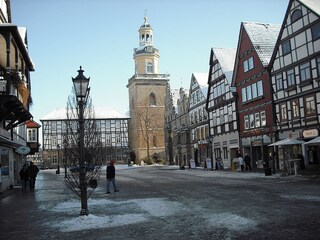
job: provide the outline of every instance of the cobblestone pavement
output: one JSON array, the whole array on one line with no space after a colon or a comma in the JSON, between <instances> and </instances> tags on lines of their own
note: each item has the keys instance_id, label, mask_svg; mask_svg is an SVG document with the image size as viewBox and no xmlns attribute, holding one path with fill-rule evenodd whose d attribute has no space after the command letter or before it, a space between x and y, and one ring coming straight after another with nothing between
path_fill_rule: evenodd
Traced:
<instances>
[{"instance_id":1,"label":"cobblestone pavement","mask_svg":"<svg viewBox=\"0 0 320 240\"><path fill-rule=\"evenodd\" d=\"M12 190L11 194L1 194L0 207L1 218L0 229L0 239L155 239L283 239L320 239L320 190L320 179L318 175L280 177L280 175L266 176L262 173L247 173L223 171L219 172L198 170L191 171L170 167L137 167L117 169L117 179L120 189L120 193L105 194L104 172L102 172L98 187L88 202L90 214L88 218L79 218L80 200L65 186L63 173L57 176L54 171L40 171L34 192L21 193L20 189Z\"/></svg>"}]
</instances>

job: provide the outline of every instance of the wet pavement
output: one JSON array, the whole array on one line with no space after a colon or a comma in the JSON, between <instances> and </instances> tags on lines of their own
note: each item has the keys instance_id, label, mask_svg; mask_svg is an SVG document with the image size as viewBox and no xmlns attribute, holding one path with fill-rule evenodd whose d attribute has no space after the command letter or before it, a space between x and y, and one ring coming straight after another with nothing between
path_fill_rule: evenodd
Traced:
<instances>
[{"instance_id":1,"label":"wet pavement","mask_svg":"<svg viewBox=\"0 0 320 240\"><path fill-rule=\"evenodd\" d=\"M120 189L119 193L105 194L105 174L103 171L96 190L88 201L90 215L86 218L80 218L80 201L64 183L64 174L56 175L54 171L40 171L37 179L35 191L24 193L18 187L0 195L0 202L1 224L0 239L171 239L320 239L320 178L318 172L311 172L296 176L282 177L278 174L271 176L266 176L262 173L246 173L225 171L181 170L171 167L157 167L137 167L117 169L117 181Z\"/></svg>"}]
</instances>

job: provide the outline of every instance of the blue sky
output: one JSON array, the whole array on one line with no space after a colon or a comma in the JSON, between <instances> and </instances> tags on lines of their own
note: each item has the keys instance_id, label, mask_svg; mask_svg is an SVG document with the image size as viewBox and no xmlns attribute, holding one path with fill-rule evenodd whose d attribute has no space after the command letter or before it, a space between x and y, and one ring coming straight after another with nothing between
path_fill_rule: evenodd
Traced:
<instances>
[{"instance_id":1,"label":"blue sky","mask_svg":"<svg viewBox=\"0 0 320 240\"><path fill-rule=\"evenodd\" d=\"M240 25L242 21L270 23L282 23L289 0L160 0L22 0L11 0L12 22L17 25L27 27L28 33L29 54L35 65L35 72L31 73L33 105L31 109L34 119L40 123L40 119L56 108L65 108L68 97L71 93L72 85L71 77L75 77L81 64L86 77L90 77L91 95L95 107L110 106L123 113L128 112L128 91L126 87L128 80L134 73L133 49L139 45L138 30L144 20L145 9L147 9L148 21L154 29L154 46L160 50L160 73L170 74L170 84L172 88L189 87L192 72L208 72L209 66L210 48L215 47L232 47L236 48L238 39Z\"/></svg>"}]
</instances>

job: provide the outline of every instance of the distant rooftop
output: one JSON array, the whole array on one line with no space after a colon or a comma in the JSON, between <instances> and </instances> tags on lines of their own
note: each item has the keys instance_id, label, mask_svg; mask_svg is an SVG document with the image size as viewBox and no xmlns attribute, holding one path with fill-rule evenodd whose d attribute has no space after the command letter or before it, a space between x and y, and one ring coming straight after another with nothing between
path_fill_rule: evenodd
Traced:
<instances>
[{"instance_id":1,"label":"distant rooftop","mask_svg":"<svg viewBox=\"0 0 320 240\"><path fill-rule=\"evenodd\" d=\"M110 107L102 107L104 108L99 107L95 107L94 109L95 115L95 119L127 119L131 118L127 115L121 113ZM63 120L67 119L66 110L66 108L60 108L54 110L48 114L41 118L41 120Z\"/></svg>"}]
</instances>

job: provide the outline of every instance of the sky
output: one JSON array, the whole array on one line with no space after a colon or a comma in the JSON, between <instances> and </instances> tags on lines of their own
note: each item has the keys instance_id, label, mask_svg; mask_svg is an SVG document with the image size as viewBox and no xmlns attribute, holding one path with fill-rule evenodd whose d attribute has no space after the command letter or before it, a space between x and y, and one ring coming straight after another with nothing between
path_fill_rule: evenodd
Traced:
<instances>
[{"instance_id":1,"label":"sky","mask_svg":"<svg viewBox=\"0 0 320 240\"><path fill-rule=\"evenodd\" d=\"M160 52L159 74L170 74L170 88L189 88L192 73L202 72L207 73L209 69L210 48L237 48L240 25L242 21L282 24L289 0L193 0L45 0L11 0L12 23L27 28L29 54L35 66L35 71L31 73L31 92L33 103L30 111L36 121L40 123L40 119L55 109L60 108L65 108L72 89L72 77L76 77L80 66L83 68L85 77L90 77L90 96L95 107L111 107L122 113L127 113L129 104L127 84L129 79L135 74L133 55L133 49L139 46L139 38L138 31L144 20L145 12L154 31L153 40L154 45Z\"/></svg>"}]
</instances>

